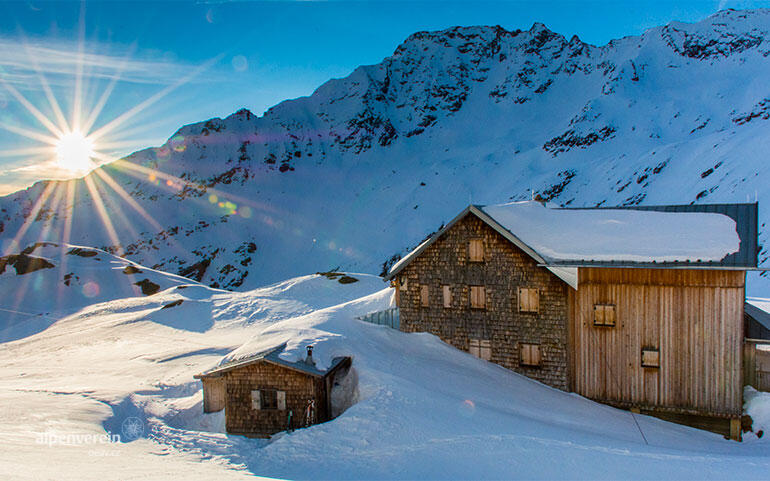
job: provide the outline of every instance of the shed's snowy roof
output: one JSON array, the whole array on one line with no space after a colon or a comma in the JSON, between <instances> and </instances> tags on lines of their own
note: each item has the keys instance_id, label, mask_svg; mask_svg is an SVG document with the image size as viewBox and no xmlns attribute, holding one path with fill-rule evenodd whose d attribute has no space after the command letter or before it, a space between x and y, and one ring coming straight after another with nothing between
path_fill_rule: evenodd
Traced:
<instances>
[{"instance_id":1,"label":"shed's snowy roof","mask_svg":"<svg viewBox=\"0 0 770 481\"><path fill-rule=\"evenodd\" d=\"M257 362L264 361L302 372L313 376L322 377L330 373L344 361L347 357L337 357L333 359L330 368L324 371L317 368L315 364L310 364L302 360L293 362L279 356L286 347L286 343L280 345L264 351L239 359L225 362L216 367L195 377L203 377L222 374L224 372Z\"/></svg>"},{"instance_id":2,"label":"shed's snowy roof","mask_svg":"<svg viewBox=\"0 0 770 481\"><path fill-rule=\"evenodd\" d=\"M390 279L465 215L472 213L574 287L573 278L576 273L566 268L584 266L674 267L747 268L756 267L756 232L756 204L728 204L599 208L552 208L535 201L527 201L488 206L469 206L443 229L393 266L388 275Z\"/></svg>"}]
</instances>

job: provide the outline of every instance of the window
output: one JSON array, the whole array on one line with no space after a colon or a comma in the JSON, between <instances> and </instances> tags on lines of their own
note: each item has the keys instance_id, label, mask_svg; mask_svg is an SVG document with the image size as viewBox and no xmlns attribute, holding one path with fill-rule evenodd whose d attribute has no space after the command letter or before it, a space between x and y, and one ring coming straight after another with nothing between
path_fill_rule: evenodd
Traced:
<instances>
[{"instance_id":1,"label":"window","mask_svg":"<svg viewBox=\"0 0 770 481\"><path fill-rule=\"evenodd\" d=\"M428 307L429 305L429 286L427 285L420 285L420 303L421 307Z\"/></svg>"},{"instance_id":2,"label":"window","mask_svg":"<svg viewBox=\"0 0 770 481\"><path fill-rule=\"evenodd\" d=\"M474 309L486 309L486 295L484 286L470 286L470 307Z\"/></svg>"},{"instance_id":3,"label":"window","mask_svg":"<svg viewBox=\"0 0 770 481\"><path fill-rule=\"evenodd\" d=\"M484 250L483 239L471 239L469 242L469 258L470 262L484 262Z\"/></svg>"},{"instance_id":4,"label":"window","mask_svg":"<svg viewBox=\"0 0 770 481\"><path fill-rule=\"evenodd\" d=\"M446 308L451 308L452 304L451 291L451 289L449 285L443 285L442 287L443 299L443 307Z\"/></svg>"},{"instance_id":5,"label":"window","mask_svg":"<svg viewBox=\"0 0 770 481\"><path fill-rule=\"evenodd\" d=\"M536 313L539 312L539 290L536 288L518 288L519 302L519 312L532 312Z\"/></svg>"},{"instance_id":6,"label":"window","mask_svg":"<svg viewBox=\"0 0 770 481\"><path fill-rule=\"evenodd\" d=\"M523 366L529 366L536 367L541 366L541 359L540 344L520 343L520 356L521 354L520 363Z\"/></svg>"},{"instance_id":7,"label":"window","mask_svg":"<svg viewBox=\"0 0 770 481\"><path fill-rule=\"evenodd\" d=\"M491 341L489 340L470 339L469 348L469 353L479 358L487 361L491 360Z\"/></svg>"},{"instance_id":8,"label":"window","mask_svg":"<svg viewBox=\"0 0 770 481\"><path fill-rule=\"evenodd\" d=\"M286 402L285 391L281 391L270 389L261 389L259 390L252 390L251 393L252 408L256 410L286 410Z\"/></svg>"},{"instance_id":9,"label":"window","mask_svg":"<svg viewBox=\"0 0 770 481\"><path fill-rule=\"evenodd\" d=\"M615 305L607 304L595 304L594 307L594 325L597 326L610 327L614 327L616 324Z\"/></svg>"},{"instance_id":10,"label":"window","mask_svg":"<svg viewBox=\"0 0 770 481\"><path fill-rule=\"evenodd\" d=\"M643 348L641 352L641 361L642 367L649 368L660 368L660 356L659 349L655 348Z\"/></svg>"}]
</instances>

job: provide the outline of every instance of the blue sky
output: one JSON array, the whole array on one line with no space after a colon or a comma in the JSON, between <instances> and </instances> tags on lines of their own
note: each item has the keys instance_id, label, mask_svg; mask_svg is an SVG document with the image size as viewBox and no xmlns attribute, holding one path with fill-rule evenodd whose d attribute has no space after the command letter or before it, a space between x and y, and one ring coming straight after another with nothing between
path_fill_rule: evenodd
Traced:
<instances>
[{"instance_id":1,"label":"blue sky","mask_svg":"<svg viewBox=\"0 0 770 481\"><path fill-rule=\"evenodd\" d=\"M674 21L697 21L723 8L747 8L770 7L770 1L569 1L441 2L437 1L257 2L92 2L80 3L21 1L0 3L0 171L0 194L8 193L43 178L65 178L73 174L59 170L45 157L52 154L34 152L42 143L31 131L49 135L44 122L28 111L20 97L27 100L44 118L56 119L56 110L45 94L46 83L66 119L72 121L75 105L83 106L79 120L68 124L83 123L101 102L102 108L93 120L93 130L121 119L103 140L102 150L115 157L141 148L160 144L181 125L231 113L244 106L257 114L282 100L307 95L329 78L347 76L357 65L378 63L414 31L440 29L457 25L501 25L508 29L528 29L536 20L569 38L575 33L586 42L601 45L612 39L641 33L647 28ZM82 65L80 96L76 95L78 65Z\"/></svg>"}]
</instances>

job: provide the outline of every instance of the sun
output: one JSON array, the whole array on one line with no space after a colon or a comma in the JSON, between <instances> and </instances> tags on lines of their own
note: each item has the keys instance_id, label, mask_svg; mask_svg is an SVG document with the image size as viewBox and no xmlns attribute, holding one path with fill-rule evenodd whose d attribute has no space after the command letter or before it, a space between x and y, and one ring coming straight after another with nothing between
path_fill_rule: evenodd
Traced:
<instances>
[{"instance_id":1,"label":"sun","mask_svg":"<svg viewBox=\"0 0 770 481\"><path fill-rule=\"evenodd\" d=\"M56 144L56 160L59 167L74 173L84 173L89 171L95 166L91 158L95 155L95 149L94 142L77 130L75 130L60 136Z\"/></svg>"}]
</instances>

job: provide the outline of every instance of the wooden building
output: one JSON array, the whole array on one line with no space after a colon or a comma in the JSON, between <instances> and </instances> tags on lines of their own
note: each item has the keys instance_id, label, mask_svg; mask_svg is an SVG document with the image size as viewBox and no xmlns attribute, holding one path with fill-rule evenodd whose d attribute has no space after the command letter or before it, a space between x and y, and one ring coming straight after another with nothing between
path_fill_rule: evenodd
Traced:
<instances>
[{"instance_id":1,"label":"wooden building","mask_svg":"<svg viewBox=\"0 0 770 481\"><path fill-rule=\"evenodd\" d=\"M226 429L228 433L256 437L267 437L278 432L295 429L328 421L338 414L339 408L332 403L332 390L338 380L346 375L351 366L351 357L336 357L327 371L317 369L312 357L312 346L308 346L308 356L299 362L290 362L280 357L285 345L233 362L227 363L194 377L201 380L203 385L203 408L206 413L225 410Z\"/></svg>"},{"instance_id":2,"label":"wooden building","mask_svg":"<svg viewBox=\"0 0 770 481\"><path fill-rule=\"evenodd\" d=\"M456 347L557 388L572 391L597 401L727 433L738 439L742 410L745 271L757 268L757 204L730 204L586 209L552 209L534 201L495 206L469 206L451 222L391 268L388 277L397 291L401 330L431 332Z\"/></svg>"}]
</instances>

